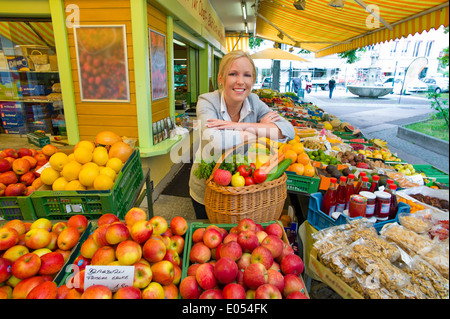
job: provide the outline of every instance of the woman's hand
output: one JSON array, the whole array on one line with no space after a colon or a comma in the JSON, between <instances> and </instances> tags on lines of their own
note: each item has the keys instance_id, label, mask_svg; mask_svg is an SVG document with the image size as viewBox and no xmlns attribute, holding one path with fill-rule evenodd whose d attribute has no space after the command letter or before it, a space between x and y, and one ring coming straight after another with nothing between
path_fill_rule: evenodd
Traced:
<instances>
[{"instance_id":1,"label":"woman's hand","mask_svg":"<svg viewBox=\"0 0 450 319\"><path fill-rule=\"evenodd\" d=\"M218 119L208 119L208 123L205 125L209 128L213 128L220 129L225 130L223 129L236 130L241 130L239 123L235 122L222 120Z\"/></svg>"},{"instance_id":2,"label":"woman's hand","mask_svg":"<svg viewBox=\"0 0 450 319\"><path fill-rule=\"evenodd\" d=\"M269 123L273 123L278 121L282 119L280 115L276 112L274 111L270 111L261 119L260 123L265 123L265 124Z\"/></svg>"}]
</instances>

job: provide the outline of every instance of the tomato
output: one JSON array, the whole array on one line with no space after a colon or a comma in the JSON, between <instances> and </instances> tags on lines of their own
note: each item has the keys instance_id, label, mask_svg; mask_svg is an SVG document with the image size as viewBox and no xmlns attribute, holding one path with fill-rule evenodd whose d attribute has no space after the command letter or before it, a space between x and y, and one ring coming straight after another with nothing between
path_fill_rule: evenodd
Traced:
<instances>
[{"instance_id":1,"label":"tomato","mask_svg":"<svg viewBox=\"0 0 450 319\"><path fill-rule=\"evenodd\" d=\"M250 167L250 166L243 164L238 167L237 170L241 176L245 178L252 175L252 171Z\"/></svg>"},{"instance_id":2,"label":"tomato","mask_svg":"<svg viewBox=\"0 0 450 319\"><path fill-rule=\"evenodd\" d=\"M250 176L246 177L245 178L245 186L247 186L255 184L255 183L252 177Z\"/></svg>"},{"instance_id":3,"label":"tomato","mask_svg":"<svg viewBox=\"0 0 450 319\"><path fill-rule=\"evenodd\" d=\"M255 183L261 183L265 181L267 177L267 174L265 173L260 169L256 169L253 174L253 179Z\"/></svg>"}]
</instances>

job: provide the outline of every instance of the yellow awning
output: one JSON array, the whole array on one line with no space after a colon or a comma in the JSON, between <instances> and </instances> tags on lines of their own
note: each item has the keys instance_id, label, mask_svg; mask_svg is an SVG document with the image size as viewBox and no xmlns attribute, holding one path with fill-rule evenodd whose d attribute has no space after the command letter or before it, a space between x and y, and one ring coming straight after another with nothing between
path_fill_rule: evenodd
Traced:
<instances>
[{"instance_id":1,"label":"yellow awning","mask_svg":"<svg viewBox=\"0 0 450 319\"><path fill-rule=\"evenodd\" d=\"M55 46L54 39L52 24L51 22L27 22L5 21L0 21L0 34L9 40L15 45L35 45L53 47Z\"/></svg>"},{"instance_id":2,"label":"yellow awning","mask_svg":"<svg viewBox=\"0 0 450 319\"><path fill-rule=\"evenodd\" d=\"M306 10L298 10L293 6L294 0L260 0L258 8L255 36L265 39L296 46L316 53L316 58L390 40L440 27L441 25L448 26L449 22L449 2L442 0L365 0L346 0L343 8L332 7L327 4L332 0L306 0ZM373 16L382 17L378 19Z\"/></svg>"},{"instance_id":3,"label":"yellow awning","mask_svg":"<svg viewBox=\"0 0 450 319\"><path fill-rule=\"evenodd\" d=\"M247 52L249 49L249 35L247 34L233 33L227 33L226 36L226 49L230 52L236 50L241 50Z\"/></svg>"}]
</instances>

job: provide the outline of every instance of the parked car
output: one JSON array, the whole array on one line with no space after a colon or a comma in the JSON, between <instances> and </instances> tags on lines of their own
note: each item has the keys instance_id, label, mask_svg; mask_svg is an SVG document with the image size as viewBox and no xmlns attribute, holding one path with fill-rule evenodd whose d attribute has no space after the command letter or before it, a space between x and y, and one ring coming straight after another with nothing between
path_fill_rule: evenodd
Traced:
<instances>
[{"instance_id":1,"label":"parked car","mask_svg":"<svg viewBox=\"0 0 450 319\"><path fill-rule=\"evenodd\" d=\"M404 95L405 94L409 94L419 92L424 92L428 91L428 86L424 83L418 79L410 82L408 82L406 87L403 87L403 79L391 77L386 77L388 78L384 79L382 85L385 86L393 86L393 92L397 94L401 93L403 88Z\"/></svg>"},{"instance_id":2,"label":"parked car","mask_svg":"<svg viewBox=\"0 0 450 319\"><path fill-rule=\"evenodd\" d=\"M449 79L444 77L427 77L420 80L425 83L428 87L428 90L436 93L449 92Z\"/></svg>"}]
</instances>

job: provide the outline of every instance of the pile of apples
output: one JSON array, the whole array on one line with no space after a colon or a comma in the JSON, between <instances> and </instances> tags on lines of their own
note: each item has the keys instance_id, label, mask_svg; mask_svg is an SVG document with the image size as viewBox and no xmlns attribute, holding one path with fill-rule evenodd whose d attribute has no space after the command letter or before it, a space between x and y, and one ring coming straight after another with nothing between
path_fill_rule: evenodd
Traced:
<instances>
[{"instance_id":1,"label":"pile of apples","mask_svg":"<svg viewBox=\"0 0 450 319\"><path fill-rule=\"evenodd\" d=\"M0 196L27 196L34 192L38 188L42 185L38 172L39 168L46 164L51 156L59 149L55 146L48 144L40 150L25 148L16 149L12 148L5 149L0 152Z\"/></svg>"},{"instance_id":2,"label":"pile of apples","mask_svg":"<svg viewBox=\"0 0 450 319\"><path fill-rule=\"evenodd\" d=\"M187 271L187 275L180 283L180 294L183 299L283 299L308 299L304 292L306 291L303 282L299 276L304 270L303 261L293 250L289 245L282 240L283 228L277 223L268 224L265 228L248 218L242 220L228 232L223 228L213 225L196 229L192 235L192 245L189 256L190 265Z\"/></svg>"},{"instance_id":3,"label":"pile of apples","mask_svg":"<svg viewBox=\"0 0 450 319\"><path fill-rule=\"evenodd\" d=\"M0 229L0 299L49 299L56 298L57 292L57 286L53 279L62 268L69 257L72 249L79 241L81 235L88 226L88 221L84 215L73 215L66 221L62 221L52 224L47 218L41 218L31 223L16 219L6 222Z\"/></svg>"},{"instance_id":4,"label":"pile of apples","mask_svg":"<svg viewBox=\"0 0 450 319\"><path fill-rule=\"evenodd\" d=\"M178 299L178 285L181 279L181 258L184 248L184 236L188 227L186 220L179 216L173 218L169 223L161 216L154 216L148 220L146 212L139 208L133 207L126 213L124 221L120 221L118 217L112 214L104 214L97 221L98 226L80 247L80 254L74 263L73 268L74 272L65 283L58 288L57 299ZM103 285L84 286L85 270L86 265L102 265L131 266L135 267L134 273L133 286L124 287L114 291Z\"/></svg>"}]
</instances>

